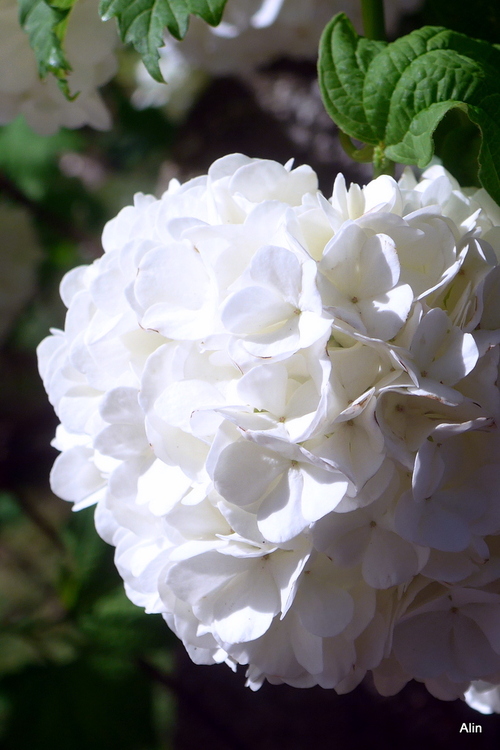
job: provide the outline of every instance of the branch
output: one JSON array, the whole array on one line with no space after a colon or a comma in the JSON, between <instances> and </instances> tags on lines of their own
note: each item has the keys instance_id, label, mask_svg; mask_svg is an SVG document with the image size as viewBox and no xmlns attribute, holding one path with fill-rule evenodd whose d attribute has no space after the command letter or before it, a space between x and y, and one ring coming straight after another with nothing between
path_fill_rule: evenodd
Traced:
<instances>
[{"instance_id":1,"label":"branch","mask_svg":"<svg viewBox=\"0 0 500 750\"><path fill-rule=\"evenodd\" d=\"M69 239L76 243L85 245L89 253L94 257L99 257L102 253L102 248L99 240L94 236L87 233L69 221L49 210L28 196L11 180L4 173L0 171L0 193L2 193L12 200L27 208L37 221L49 227L59 235Z\"/></svg>"}]
</instances>

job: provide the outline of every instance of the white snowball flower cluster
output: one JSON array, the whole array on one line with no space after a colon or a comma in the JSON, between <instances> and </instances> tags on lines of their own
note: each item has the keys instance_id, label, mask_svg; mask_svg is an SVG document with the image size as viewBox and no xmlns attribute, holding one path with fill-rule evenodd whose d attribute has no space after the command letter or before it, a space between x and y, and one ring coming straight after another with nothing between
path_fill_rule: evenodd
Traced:
<instances>
[{"instance_id":1,"label":"white snowball flower cluster","mask_svg":"<svg viewBox=\"0 0 500 750\"><path fill-rule=\"evenodd\" d=\"M423 681L434 695L444 699L462 697L473 679L500 684L500 393L497 385L500 335L500 210L482 190L463 191L442 167L431 167L419 183L408 170L398 184L388 175L349 190L339 174L330 201L319 192L313 170L234 154L214 162L207 175L181 185L175 180L161 199L140 195L104 228L104 256L65 275L60 292L68 308L65 331L54 330L39 346L40 374L61 422L54 444L61 451L52 471L53 491L79 508L95 503L98 532L116 547L116 562L131 601L163 616L197 663L246 664L248 684L256 690L264 681L351 691L371 669L379 692L393 695L412 678Z\"/></svg>"},{"instance_id":2,"label":"white snowball flower cluster","mask_svg":"<svg viewBox=\"0 0 500 750\"><path fill-rule=\"evenodd\" d=\"M118 42L118 36L114 24L104 24L98 16L98 0L79 0L70 13L64 47L72 69L68 79L70 91L79 94L74 101L68 101L60 90L54 77L50 75L44 80L40 80L35 56L30 47L28 37L20 25L18 18L18 5L16 0L0 0L0 124L6 124L22 113L32 130L42 135L54 134L60 127L78 128L86 124L103 131L111 126L110 116L97 89L111 79L116 72L117 64L114 50Z\"/></svg>"},{"instance_id":3,"label":"white snowball flower cluster","mask_svg":"<svg viewBox=\"0 0 500 750\"><path fill-rule=\"evenodd\" d=\"M167 105L177 111L180 103L189 106L200 85L200 70L216 75L244 75L256 67L270 63L281 57L316 60L321 33L332 17L342 11L346 12L360 33L362 33L361 4L358 0L311 0L306 3L301 0L229 0L225 9L222 22L213 28L197 17L192 17L186 37L179 43L166 33L164 46L160 50L160 68L167 85L155 82L147 72L143 64L138 62L136 75L137 87L132 101L138 108ZM387 27L393 31L402 13L413 11L422 4L422 0L399 0L386 4Z\"/></svg>"}]
</instances>

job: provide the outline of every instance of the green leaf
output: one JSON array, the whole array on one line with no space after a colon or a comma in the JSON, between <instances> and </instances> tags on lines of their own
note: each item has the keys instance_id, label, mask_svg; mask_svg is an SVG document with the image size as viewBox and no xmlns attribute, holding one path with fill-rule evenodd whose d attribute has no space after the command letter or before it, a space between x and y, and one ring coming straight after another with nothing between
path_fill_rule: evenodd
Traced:
<instances>
[{"instance_id":1,"label":"green leaf","mask_svg":"<svg viewBox=\"0 0 500 750\"><path fill-rule=\"evenodd\" d=\"M319 82L324 104L329 114L342 131L351 137L372 145L378 144L378 139L366 116L363 98L363 90L366 73L372 61L385 46L385 42L372 41L359 37L345 14L341 13L334 17L324 30L321 38L318 68Z\"/></svg>"},{"instance_id":2,"label":"green leaf","mask_svg":"<svg viewBox=\"0 0 500 750\"><path fill-rule=\"evenodd\" d=\"M350 138L343 131L339 130L339 140L342 147L348 156L349 156L355 161L362 163L372 162L374 155L374 148L371 146L365 146L361 148L357 148L352 142Z\"/></svg>"},{"instance_id":3,"label":"green leaf","mask_svg":"<svg viewBox=\"0 0 500 750\"><path fill-rule=\"evenodd\" d=\"M426 167L434 153L433 132L449 110L457 108L464 111L472 122L478 126L482 140L479 152L479 181L500 204L500 50L487 42L471 39L462 34L438 27L424 27L390 44L369 41L359 37L345 14L338 14L326 27L320 44L319 79L325 105L332 118L347 135L375 147L389 160Z\"/></svg>"},{"instance_id":4,"label":"green leaf","mask_svg":"<svg viewBox=\"0 0 500 750\"><path fill-rule=\"evenodd\" d=\"M40 76L44 78L50 73L55 76L61 89L66 97L70 100L76 98L70 94L67 77L71 70L71 66L64 53L63 45L69 13L76 0L54 0L50 3L40 0L18 0L19 6L19 17L21 25L28 35L31 48L34 50Z\"/></svg>"},{"instance_id":5,"label":"green leaf","mask_svg":"<svg viewBox=\"0 0 500 750\"><path fill-rule=\"evenodd\" d=\"M141 56L146 67L153 78L160 82L164 82L158 63L158 50L163 44L163 34L165 27L176 39L182 39L187 32L190 14L194 14L214 26L220 23L225 5L227 0L101 0L99 11L103 21L116 16L122 40L126 43L132 43Z\"/></svg>"},{"instance_id":6,"label":"green leaf","mask_svg":"<svg viewBox=\"0 0 500 750\"><path fill-rule=\"evenodd\" d=\"M47 0L47 4L52 8L65 10L70 9L75 5L76 0Z\"/></svg>"},{"instance_id":7,"label":"green leaf","mask_svg":"<svg viewBox=\"0 0 500 750\"><path fill-rule=\"evenodd\" d=\"M461 185L480 187L478 176L478 156L481 140L479 130L471 121L463 110L456 108L449 111L438 126L434 133L435 153L442 162L444 167L453 174Z\"/></svg>"}]
</instances>

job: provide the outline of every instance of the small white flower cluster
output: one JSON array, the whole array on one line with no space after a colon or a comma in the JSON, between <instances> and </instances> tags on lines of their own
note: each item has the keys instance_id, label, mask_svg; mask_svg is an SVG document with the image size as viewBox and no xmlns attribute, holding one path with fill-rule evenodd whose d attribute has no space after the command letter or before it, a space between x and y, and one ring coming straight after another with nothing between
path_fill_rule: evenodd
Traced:
<instances>
[{"instance_id":1,"label":"small white flower cluster","mask_svg":"<svg viewBox=\"0 0 500 750\"><path fill-rule=\"evenodd\" d=\"M160 200L142 194L104 228L104 256L65 275L60 292L68 308L65 331L55 331L39 345L39 364L44 383L61 422L54 444L61 451L51 475L54 492L81 508L97 502L96 523L102 537L116 546L116 562L131 601L163 616L197 663L248 664L248 684L256 690L264 680L300 687L318 685L346 693L371 669L379 692L393 695L413 677L424 682L433 694L446 700L464 695L472 680L500 683L500 393L497 387L500 333L500 210L483 190L464 191L442 167L430 167L419 183L408 170L399 183L384 175L362 188L337 177L330 201L319 192L313 170L234 154L214 162L207 175L181 185L175 180Z\"/></svg>"},{"instance_id":2,"label":"small white flower cluster","mask_svg":"<svg viewBox=\"0 0 500 750\"><path fill-rule=\"evenodd\" d=\"M86 124L103 131L111 126L110 116L99 94L97 89L112 78L117 68L117 61L114 53L118 40L115 24L102 22L98 14L98 0L79 0L71 11L64 45L67 57L73 69L68 78L70 92L79 94L74 101L68 101L60 90L54 77L50 75L44 80L40 79L35 56L30 47L28 36L21 27L18 18L18 5L16 0L0 0L0 124L6 124L22 113L32 130L42 135L54 134L60 127L78 128Z\"/></svg>"},{"instance_id":3,"label":"small white flower cluster","mask_svg":"<svg viewBox=\"0 0 500 750\"><path fill-rule=\"evenodd\" d=\"M153 79L141 60L135 66L135 79L136 87L131 96L131 104L138 109L143 109L151 107L165 107L166 114L173 121L181 122L192 107L210 78L202 69L191 66L182 53L182 45L172 40L165 40L165 46L159 49L159 65L165 83L158 82Z\"/></svg>"},{"instance_id":4,"label":"small white flower cluster","mask_svg":"<svg viewBox=\"0 0 500 750\"><path fill-rule=\"evenodd\" d=\"M316 60L321 33L335 13L346 12L360 34L362 31L360 0L311 0L307 3L302 0L229 0L221 23L216 28L193 16L186 37L179 43L166 33L164 46L160 50L160 68L167 85L155 82L147 72L142 62L137 65L136 79L138 86L133 96L133 103L138 107L167 105L177 111L180 105L189 106L200 87L200 70L215 75L244 75L261 65L268 64L282 57L297 59ZM393 30L403 12L410 12L422 5L422 0L399 0L386 4L388 29Z\"/></svg>"}]
</instances>

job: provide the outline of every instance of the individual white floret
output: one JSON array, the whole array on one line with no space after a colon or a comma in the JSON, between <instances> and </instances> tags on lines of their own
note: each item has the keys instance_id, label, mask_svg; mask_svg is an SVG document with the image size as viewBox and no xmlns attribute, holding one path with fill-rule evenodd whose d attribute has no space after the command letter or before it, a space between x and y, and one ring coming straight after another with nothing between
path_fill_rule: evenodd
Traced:
<instances>
[{"instance_id":1,"label":"individual white floret","mask_svg":"<svg viewBox=\"0 0 500 750\"><path fill-rule=\"evenodd\" d=\"M500 664L500 643L498 638L500 619L499 598L498 594L455 586L442 589L437 596L429 591L428 600L408 610L394 630L394 652L404 669L413 676L422 679L434 679L445 675L454 683L465 682L498 672Z\"/></svg>"},{"instance_id":2,"label":"individual white floret","mask_svg":"<svg viewBox=\"0 0 500 750\"><path fill-rule=\"evenodd\" d=\"M300 258L296 254L281 247L266 246L260 249L253 258L250 264L247 277L243 276L240 281L240 289L227 298L222 311L222 322L227 331L243 337L244 346L251 355L265 358L290 356L300 349L304 349L329 334L330 326L329 317L324 315L321 297L316 285L316 263L308 256Z\"/></svg>"},{"instance_id":3,"label":"individual white floret","mask_svg":"<svg viewBox=\"0 0 500 750\"><path fill-rule=\"evenodd\" d=\"M395 242L386 234L367 235L356 223L346 222L325 248L320 268L330 284L322 284L323 299L335 317L339 317L370 337L390 340L396 335L408 317L414 296L412 288L407 284L399 284L400 264Z\"/></svg>"}]
</instances>

